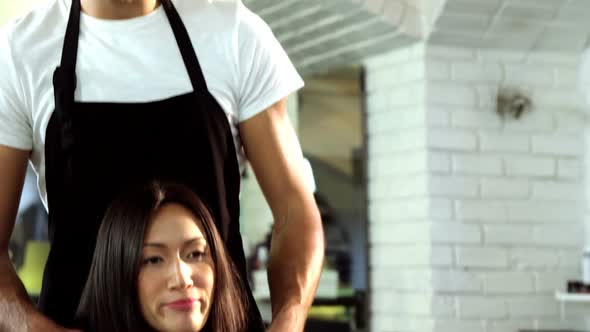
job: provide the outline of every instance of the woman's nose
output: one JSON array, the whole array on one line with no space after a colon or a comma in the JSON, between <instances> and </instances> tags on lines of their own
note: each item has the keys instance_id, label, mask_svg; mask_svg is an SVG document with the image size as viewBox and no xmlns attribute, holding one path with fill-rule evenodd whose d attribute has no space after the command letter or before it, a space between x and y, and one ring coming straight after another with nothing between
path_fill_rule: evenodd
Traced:
<instances>
[{"instance_id":1,"label":"woman's nose","mask_svg":"<svg viewBox=\"0 0 590 332\"><path fill-rule=\"evenodd\" d=\"M169 279L169 288L188 288L193 286L192 274L192 270L190 265L186 264L181 258L177 258L174 263L172 269L171 277Z\"/></svg>"}]
</instances>

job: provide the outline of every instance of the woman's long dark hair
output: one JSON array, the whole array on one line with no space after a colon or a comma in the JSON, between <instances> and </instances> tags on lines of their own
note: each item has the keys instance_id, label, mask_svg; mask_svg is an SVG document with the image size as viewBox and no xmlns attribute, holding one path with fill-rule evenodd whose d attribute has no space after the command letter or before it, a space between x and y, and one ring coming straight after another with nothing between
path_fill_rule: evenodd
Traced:
<instances>
[{"instance_id":1,"label":"woman's long dark hair","mask_svg":"<svg viewBox=\"0 0 590 332\"><path fill-rule=\"evenodd\" d=\"M116 199L107 210L100 228L89 276L82 294L76 317L86 331L111 332L153 331L144 318L140 308L138 292L138 278L145 233L155 212L164 204L177 203L190 210L201 221L214 264L215 278L212 307L203 331L220 332L243 332L247 325L247 303L242 282L227 252L209 211L197 195L185 186L173 184L153 182L148 185L127 192Z\"/></svg>"}]
</instances>

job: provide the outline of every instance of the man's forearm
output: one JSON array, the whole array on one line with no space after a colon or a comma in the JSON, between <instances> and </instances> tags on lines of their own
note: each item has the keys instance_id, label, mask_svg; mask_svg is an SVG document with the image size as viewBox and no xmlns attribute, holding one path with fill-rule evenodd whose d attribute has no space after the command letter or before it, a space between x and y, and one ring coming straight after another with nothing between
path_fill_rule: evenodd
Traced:
<instances>
[{"instance_id":1,"label":"man's forearm","mask_svg":"<svg viewBox=\"0 0 590 332\"><path fill-rule=\"evenodd\" d=\"M282 325L289 328L289 331L303 331L308 310L312 303L319 280L324 258L324 238L320 215L313 197L297 196L287 200L287 203L279 214L275 216L268 270L273 316L273 325L276 318L282 320Z\"/></svg>"},{"instance_id":2,"label":"man's forearm","mask_svg":"<svg viewBox=\"0 0 590 332\"><path fill-rule=\"evenodd\" d=\"M34 307L30 301L23 285L16 273L9 258L7 253L0 254L0 331L5 332L24 332L28 331L28 313L35 311Z\"/></svg>"}]
</instances>

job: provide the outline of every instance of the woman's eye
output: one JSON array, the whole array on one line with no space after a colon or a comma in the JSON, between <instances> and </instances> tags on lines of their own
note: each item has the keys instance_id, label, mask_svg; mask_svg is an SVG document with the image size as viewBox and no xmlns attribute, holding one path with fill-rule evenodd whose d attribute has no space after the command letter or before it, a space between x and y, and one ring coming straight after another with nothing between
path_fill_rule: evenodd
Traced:
<instances>
[{"instance_id":1,"label":"woman's eye","mask_svg":"<svg viewBox=\"0 0 590 332\"><path fill-rule=\"evenodd\" d=\"M188 259L198 259L198 260L202 259L205 255L206 254L202 251L194 251L188 254Z\"/></svg>"},{"instance_id":2,"label":"woman's eye","mask_svg":"<svg viewBox=\"0 0 590 332\"><path fill-rule=\"evenodd\" d=\"M161 257L154 256L156 257L150 257L143 260L143 264L146 265L154 265L159 263L163 260L162 259Z\"/></svg>"}]
</instances>

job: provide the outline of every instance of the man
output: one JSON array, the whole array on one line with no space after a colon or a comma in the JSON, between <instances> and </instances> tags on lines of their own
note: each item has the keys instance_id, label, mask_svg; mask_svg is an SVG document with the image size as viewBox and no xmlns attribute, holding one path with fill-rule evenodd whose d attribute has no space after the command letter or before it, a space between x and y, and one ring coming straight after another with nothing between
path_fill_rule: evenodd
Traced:
<instances>
[{"instance_id":1,"label":"man","mask_svg":"<svg viewBox=\"0 0 590 332\"><path fill-rule=\"evenodd\" d=\"M31 331L67 331L66 327L72 327L74 311L88 270L98 227L106 206L122 188L154 178L185 183L201 195L210 207L234 261L245 281L245 264L238 224L241 147L250 162L274 215L273 242L268 268L273 317L269 331L301 331L318 282L323 259L324 243L320 219L311 191L304 183L302 152L286 114L285 96L301 87L302 82L282 49L266 25L238 1L161 0L51 0L48 4L5 28L0 36L0 166L0 331L21 331L25 325ZM27 295L10 262L7 250L29 158L38 173L41 196L49 211L49 229L52 246L46 267L38 311L27 299ZM259 313L253 305L249 332L262 330Z\"/></svg>"}]
</instances>

